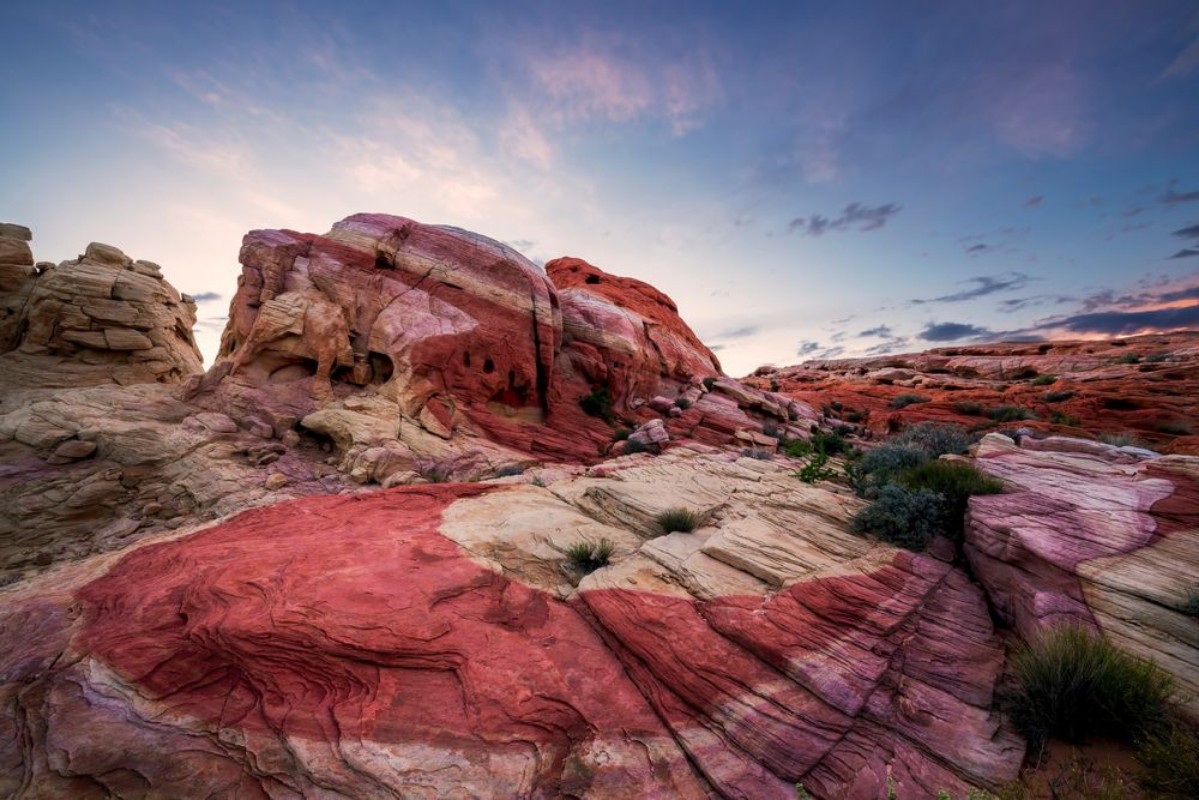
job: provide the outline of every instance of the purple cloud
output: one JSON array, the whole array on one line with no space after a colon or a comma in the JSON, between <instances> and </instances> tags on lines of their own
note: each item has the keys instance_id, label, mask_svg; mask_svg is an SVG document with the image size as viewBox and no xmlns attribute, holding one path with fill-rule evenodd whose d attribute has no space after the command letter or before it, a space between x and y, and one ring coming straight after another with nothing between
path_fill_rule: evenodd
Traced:
<instances>
[{"instance_id":1,"label":"purple cloud","mask_svg":"<svg viewBox=\"0 0 1199 800\"><path fill-rule=\"evenodd\" d=\"M861 232L873 231L881 228L903 208L893 202L874 207L865 206L855 201L846 206L841 215L833 220L817 213L808 217L797 217L788 224L788 232L797 232L809 236L820 236L829 231L840 231L855 229Z\"/></svg>"}]
</instances>

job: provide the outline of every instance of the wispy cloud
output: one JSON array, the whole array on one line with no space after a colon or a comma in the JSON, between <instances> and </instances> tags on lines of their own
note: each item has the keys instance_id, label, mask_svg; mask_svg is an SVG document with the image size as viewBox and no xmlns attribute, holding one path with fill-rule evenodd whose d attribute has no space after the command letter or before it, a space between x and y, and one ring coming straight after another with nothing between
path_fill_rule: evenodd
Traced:
<instances>
[{"instance_id":1,"label":"wispy cloud","mask_svg":"<svg viewBox=\"0 0 1199 800\"><path fill-rule=\"evenodd\" d=\"M222 299L222 295L219 293L211 291L206 291L192 295L193 299L197 304L218 301Z\"/></svg>"},{"instance_id":2,"label":"wispy cloud","mask_svg":"<svg viewBox=\"0 0 1199 800\"><path fill-rule=\"evenodd\" d=\"M1199 256L1199 249L1189 248L1180 250L1168 257L1168 260L1191 258L1194 257Z\"/></svg>"},{"instance_id":3,"label":"wispy cloud","mask_svg":"<svg viewBox=\"0 0 1199 800\"><path fill-rule=\"evenodd\" d=\"M1178 192L1175 188L1177 181L1171 181L1166 191L1160 198L1161 202L1167 205L1175 205L1183 203L1194 202L1199 201L1199 190Z\"/></svg>"},{"instance_id":4,"label":"wispy cloud","mask_svg":"<svg viewBox=\"0 0 1199 800\"><path fill-rule=\"evenodd\" d=\"M894 203L888 203L875 207L865 206L858 202L851 202L838 217L831 219L818 213L807 217L797 217L788 223L788 232L796 232L809 236L820 236L829 231L857 230L863 233L883 228L891 218L898 214L902 207Z\"/></svg>"},{"instance_id":5,"label":"wispy cloud","mask_svg":"<svg viewBox=\"0 0 1199 800\"><path fill-rule=\"evenodd\" d=\"M1199 238L1199 223L1197 223L1172 232L1172 235L1177 237L1189 239L1194 238Z\"/></svg>"},{"instance_id":6,"label":"wispy cloud","mask_svg":"<svg viewBox=\"0 0 1199 800\"><path fill-rule=\"evenodd\" d=\"M1182 51L1167 67L1163 73L1163 77L1187 77L1199 67L1199 37Z\"/></svg>"},{"instance_id":7,"label":"wispy cloud","mask_svg":"<svg viewBox=\"0 0 1199 800\"><path fill-rule=\"evenodd\" d=\"M1023 203L1023 207L1027 209L1037 208L1042 205L1044 198L1042 195L1036 195L1031 197L1030 197Z\"/></svg>"},{"instance_id":8,"label":"wispy cloud","mask_svg":"<svg viewBox=\"0 0 1199 800\"><path fill-rule=\"evenodd\" d=\"M858 335L860 338L875 337L888 337L892 335L892 331L890 327L886 325L880 325L876 327L861 331Z\"/></svg>"},{"instance_id":9,"label":"wispy cloud","mask_svg":"<svg viewBox=\"0 0 1199 800\"><path fill-rule=\"evenodd\" d=\"M977 276L961 282L965 284L974 284L972 288L934 298L914 299L909 302L913 304L951 303L968 301L1005 291L1017 291L1024 288L1033 278L1023 272L1011 272L1006 274L987 276Z\"/></svg>"}]
</instances>

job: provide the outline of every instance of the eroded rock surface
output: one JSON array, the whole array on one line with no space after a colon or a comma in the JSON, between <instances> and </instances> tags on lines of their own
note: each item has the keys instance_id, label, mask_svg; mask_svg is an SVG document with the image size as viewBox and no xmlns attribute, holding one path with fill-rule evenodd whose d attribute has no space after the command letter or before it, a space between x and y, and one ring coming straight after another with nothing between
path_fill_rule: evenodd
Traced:
<instances>
[{"instance_id":1,"label":"eroded rock surface","mask_svg":"<svg viewBox=\"0 0 1199 800\"><path fill-rule=\"evenodd\" d=\"M867 797L892 775L901 792L920 797L1008 780L1019 767L1024 745L990 709L1003 657L979 590L949 564L870 543L846 533L844 522L859 502L852 495L799 484L781 465L681 449L655 460L639 456L548 486L458 484L404 488L340 498L310 498L248 512L209 529L77 563L5 592L0 624L7 634L0 649L0 787L49 795L232 793L243 797L793 797L800 779L816 797ZM618 541L614 563L585 577L565 564L564 549L582 537ZM667 499L703 513L704 527L692 534L656 535L648 521Z\"/></svg>"},{"instance_id":2,"label":"eroded rock surface","mask_svg":"<svg viewBox=\"0 0 1199 800\"><path fill-rule=\"evenodd\" d=\"M1199 627L1185 609L1191 595L1199 589L1199 457L1165 456L1074 439L1022 439L1020 447L1004 436L990 435L979 445L977 466L1004 480L1009 490L1003 494L971 498L965 550L975 575L986 590L997 613L1027 638L1046 626L1065 623L1096 628L1116 644L1157 663L1175 676L1193 714L1199 711Z\"/></svg>"},{"instance_id":3,"label":"eroded rock surface","mask_svg":"<svg viewBox=\"0 0 1199 800\"><path fill-rule=\"evenodd\" d=\"M46 388L72 388L102 384L177 383L202 370L202 360L191 333L195 320L195 303L164 280L159 266L147 261L135 261L116 248L93 242L79 259L55 265L45 263L35 265L29 243L32 236L28 229L13 225L0 226L0 391Z\"/></svg>"}]
</instances>

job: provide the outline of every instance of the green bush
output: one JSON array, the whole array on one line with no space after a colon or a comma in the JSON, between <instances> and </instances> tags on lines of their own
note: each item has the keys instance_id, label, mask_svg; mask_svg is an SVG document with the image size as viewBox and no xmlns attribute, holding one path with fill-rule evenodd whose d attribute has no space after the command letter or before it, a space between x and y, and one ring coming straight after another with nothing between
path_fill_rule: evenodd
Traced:
<instances>
[{"instance_id":1,"label":"green bush","mask_svg":"<svg viewBox=\"0 0 1199 800\"><path fill-rule=\"evenodd\" d=\"M1015 654L1012 664L1017 686L1011 698L1011 716L1035 749L1041 749L1049 736L1058 736L1077 743L1090 736L1101 735L1132 741L1159 731L1169 718L1170 701L1174 691L1174 679L1150 661L1136 657L1117 648L1101 636L1084 628L1066 625L1046 630Z\"/></svg>"},{"instance_id":2,"label":"green bush","mask_svg":"<svg viewBox=\"0 0 1199 800\"><path fill-rule=\"evenodd\" d=\"M1057 375L1046 374L1048 375L1041 375L1032 379L1029 383L1033 386L1047 386L1055 383L1057 379Z\"/></svg>"},{"instance_id":3,"label":"green bush","mask_svg":"<svg viewBox=\"0 0 1199 800\"><path fill-rule=\"evenodd\" d=\"M847 466L846 472L851 486L859 497L876 497L883 486L894 482L899 474L928 460L928 456L923 449L909 444L898 444L889 442L869 450L859 459Z\"/></svg>"},{"instance_id":4,"label":"green bush","mask_svg":"<svg viewBox=\"0 0 1199 800\"><path fill-rule=\"evenodd\" d=\"M800 439L791 439L780 442L779 446L785 455L795 458L803 457L809 455L813 450L812 445L807 441Z\"/></svg>"},{"instance_id":5,"label":"green bush","mask_svg":"<svg viewBox=\"0 0 1199 800\"><path fill-rule=\"evenodd\" d=\"M610 422L612 418L612 397L607 386L593 387L590 393L580 398L579 402L584 412L591 416L598 417Z\"/></svg>"},{"instance_id":6,"label":"green bush","mask_svg":"<svg viewBox=\"0 0 1199 800\"><path fill-rule=\"evenodd\" d=\"M983 408L980 403L973 401L960 401L953 404L953 407L956 412L967 416L979 416L983 415Z\"/></svg>"},{"instance_id":7,"label":"green bush","mask_svg":"<svg viewBox=\"0 0 1199 800\"><path fill-rule=\"evenodd\" d=\"M615 548L613 543L607 538L603 538L594 543L584 541L571 544L566 549L567 562L584 573L590 573L608 564Z\"/></svg>"},{"instance_id":8,"label":"green bush","mask_svg":"<svg viewBox=\"0 0 1199 800\"><path fill-rule=\"evenodd\" d=\"M927 490L935 493L942 498L945 532L959 541L963 533L964 519L970 496L1001 493L1004 487L1003 482L984 473L971 465L957 461L936 460L926 462L903 472L898 477L898 484L910 490Z\"/></svg>"},{"instance_id":9,"label":"green bush","mask_svg":"<svg viewBox=\"0 0 1199 800\"><path fill-rule=\"evenodd\" d=\"M626 439L623 447L622 454L626 455L647 452L649 448L645 443L640 440L632 439Z\"/></svg>"},{"instance_id":10,"label":"green bush","mask_svg":"<svg viewBox=\"0 0 1199 800\"><path fill-rule=\"evenodd\" d=\"M777 439L781 434L779 426L773 422L767 421L762 424L762 433L767 436Z\"/></svg>"},{"instance_id":11,"label":"green bush","mask_svg":"<svg viewBox=\"0 0 1199 800\"><path fill-rule=\"evenodd\" d=\"M612 441L615 442L623 441L628 439L632 432L630 429L622 427L615 430L612 435Z\"/></svg>"},{"instance_id":12,"label":"green bush","mask_svg":"<svg viewBox=\"0 0 1199 800\"><path fill-rule=\"evenodd\" d=\"M705 377L702 382L706 390L711 391L716 383L717 378L709 376L711 377Z\"/></svg>"},{"instance_id":13,"label":"green bush","mask_svg":"<svg viewBox=\"0 0 1199 800\"><path fill-rule=\"evenodd\" d=\"M1170 724L1143 737L1137 750L1136 757L1141 767L1137 776L1142 787L1154 793L1155 797L1183 800L1192 800L1199 796L1199 738L1194 730L1179 719L1173 719Z\"/></svg>"},{"instance_id":14,"label":"green bush","mask_svg":"<svg viewBox=\"0 0 1199 800\"><path fill-rule=\"evenodd\" d=\"M1072 390L1061 390L1059 391L1050 391L1045 393L1041 398L1047 403L1056 403L1071 399L1076 393Z\"/></svg>"},{"instance_id":15,"label":"green bush","mask_svg":"<svg viewBox=\"0 0 1199 800\"><path fill-rule=\"evenodd\" d=\"M1182 612L1193 617L1199 617L1199 584L1193 584L1188 590L1185 600L1181 608Z\"/></svg>"},{"instance_id":16,"label":"green bush","mask_svg":"<svg viewBox=\"0 0 1199 800\"><path fill-rule=\"evenodd\" d=\"M494 473L494 477L501 478L515 476L523 474L527 470L525 466L517 464L510 464L499 467Z\"/></svg>"},{"instance_id":17,"label":"green bush","mask_svg":"<svg viewBox=\"0 0 1199 800\"><path fill-rule=\"evenodd\" d=\"M682 397L678 397L675 401L675 405L680 409L685 411L691 407L692 403L688 398Z\"/></svg>"},{"instance_id":18,"label":"green bush","mask_svg":"<svg viewBox=\"0 0 1199 800\"><path fill-rule=\"evenodd\" d=\"M852 531L861 534L869 534L890 543L914 551L924 550L931 537L943 531L944 515L942 498L935 493L924 489L910 490L898 485L889 484L882 487L875 502L856 514L852 521Z\"/></svg>"},{"instance_id":19,"label":"green bush","mask_svg":"<svg viewBox=\"0 0 1199 800\"><path fill-rule=\"evenodd\" d=\"M753 447L742 448L740 452L740 456L750 458L757 460L771 460L773 457L769 450Z\"/></svg>"},{"instance_id":20,"label":"green bush","mask_svg":"<svg viewBox=\"0 0 1199 800\"><path fill-rule=\"evenodd\" d=\"M1035 419L1035 414L1029 409L1020 406L1006 405L989 409L986 414L989 418L998 422L1012 422L1031 419Z\"/></svg>"},{"instance_id":21,"label":"green bush","mask_svg":"<svg viewBox=\"0 0 1199 800\"><path fill-rule=\"evenodd\" d=\"M1126 353L1117 358L1116 362L1120 364L1136 364L1140 363L1141 357L1134 353Z\"/></svg>"},{"instance_id":22,"label":"green bush","mask_svg":"<svg viewBox=\"0 0 1199 800\"><path fill-rule=\"evenodd\" d=\"M816 430L811 437L811 445L814 450L821 451L830 456L844 454L850 451L851 446L840 431L826 431Z\"/></svg>"},{"instance_id":23,"label":"green bush","mask_svg":"<svg viewBox=\"0 0 1199 800\"><path fill-rule=\"evenodd\" d=\"M1117 447L1143 447L1144 445L1135 435L1126 432L1117 434L1105 433L1101 433L1098 438L1103 443Z\"/></svg>"},{"instance_id":24,"label":"green bush","mask_svg":"<svg viewBox=\"0 0 1199 800\"><path fill-rule=\"evenodd\" d=\"M823 449L817 449L808 459L806 464L797 472L793 474L805 483L811 484L823 480L829 480L835 476L836 472L828 466L829 456Z\"/></svg>"},{"instance_id":25,"label":"green bush","mask_svg":"<svg viewBox=\"0 0 1199 800\"><path fill-rule=\"evenodd\" d=\"M889 441L894 444L914 446L924 451L928 457L935 458L947 454L963 454L971 443L971 438L965 429L956 424L940 423L928 421L908 427Z\"/></svg>"},{"instance_id":26,"label":"green bush","mask_svg":"<svg viewBox=\"0 0 1199 800\"><path fill-rule=\"evenodd\" d=\"M1053 411L1050 415L1050 423L1075 427L1079 426L1080 421L1078 418L1058 411Z\"/></svg>"},{"instance_id":27,"label":"green bush","mask_svg":"<svg viewBox=\"0 0 1199 800\"><path fill-rule=\"evenodd\" d=\"M918 394L910 393L902 393L893 398L888 405L894 409L901 409L913 404L917 404L930 402L930 398Z\"/></svg>"},{"instance_id":28,"label":"green bush","mask_svg":"<svg viewBox=\"0 0 1199 800\"><path fill-rule=\"evenodd\" d=\"M694 511L681 507L672 507L660 513L656 518L657 525L665 535L674 532L693 532L699 524L699 517Z\"/></svg>"},{"instance_id":29,"label":"green bush","mask_svg":"<svg viewBox=\"0 0 1199 800\"><path fill-rule=\"evenodd\" d=\"M1160 424L1156 427L1157 432L1170 435L1181 436L1185 436L1190 435L1191 431L1190 427L1186 423L1180 422L1168 422Z\"/></svg>"},{"instance_id":30,"label":"green bush","mask_svg":"<svg viewBox=\"0 0 1199 800\"><path fill-rule=\"evenodd\" d=\"M1151 363L1160 363L1165 361L1169 358L1169 354L1165 353L1155 353L1145 357L1145 361Z\"/></svg>"}]
</instances>

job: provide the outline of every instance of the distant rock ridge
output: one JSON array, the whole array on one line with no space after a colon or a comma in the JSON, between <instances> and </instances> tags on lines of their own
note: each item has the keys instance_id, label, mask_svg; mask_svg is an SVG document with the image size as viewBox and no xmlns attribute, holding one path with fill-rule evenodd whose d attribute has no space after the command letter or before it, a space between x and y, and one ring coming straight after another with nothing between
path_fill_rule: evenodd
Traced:
<instances>
[{"instance_id":1,"label":"distant rock ridge","mask_svg":"<svg viewBox=\"0 0 1199 800\"><path fill-rule=\"evenodd\" d=\"M55 265L45 262L35 264L29 243L33 236L28 228L8 223L0 226L0 389L72 388L105 384L179 383L202 370L202 359L192 333L196 311L194 302L164 280L159 266L149 261L134 261L116 247L92 242L80 258Z\"/></svg>"}]
</instances>

